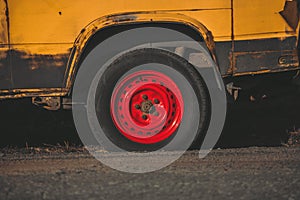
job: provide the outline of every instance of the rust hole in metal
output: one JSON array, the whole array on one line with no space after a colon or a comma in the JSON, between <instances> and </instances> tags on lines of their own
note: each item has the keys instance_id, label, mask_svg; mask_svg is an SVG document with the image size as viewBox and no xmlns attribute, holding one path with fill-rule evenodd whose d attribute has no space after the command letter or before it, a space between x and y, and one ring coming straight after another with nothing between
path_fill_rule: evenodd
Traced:
<instances>
[{"instance_id":1,"label":"rust hole in metal","mask_svg":"<svg viewBox=\"0 0 300 200\"><path fill-rule=\"evenodd\" d=\"M280 14L291 28L295 31L297 28L299 19L299 15L297 6L297 2L295 1L286 1L284 8L284 10L279 12Z\"/></svg>"}]
</instances>

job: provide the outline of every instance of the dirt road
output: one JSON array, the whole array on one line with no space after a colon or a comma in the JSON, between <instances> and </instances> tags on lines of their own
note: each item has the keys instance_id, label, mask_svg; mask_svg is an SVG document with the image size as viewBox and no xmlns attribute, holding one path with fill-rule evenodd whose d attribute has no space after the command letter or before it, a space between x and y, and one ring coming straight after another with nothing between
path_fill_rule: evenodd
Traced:
<instances>
[{"instance_id":1,"label":"dirt road","mask_svg":"<svg viewBox=\"0 0 300 200\"><path fill-rule=\"evenodd\" d=\"M105 166L84 151L62 152L45 149L3 151L0 155L0 199L128 199L243 199L300 199L300 147L253 147L248 148L213 150L206 158L199 160L197 151L189 151L177 161L168 167L156 172L144 174L130 174L116 171Z\"/></svg>"}]
</instances>

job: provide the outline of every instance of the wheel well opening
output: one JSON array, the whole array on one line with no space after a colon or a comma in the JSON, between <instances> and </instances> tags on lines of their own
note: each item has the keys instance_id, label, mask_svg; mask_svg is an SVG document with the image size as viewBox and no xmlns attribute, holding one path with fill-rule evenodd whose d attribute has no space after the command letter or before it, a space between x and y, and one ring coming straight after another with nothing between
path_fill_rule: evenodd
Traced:
<instances>
[{"instance_id":1,"label":"wheel well opening","mask_svg":"<svg viewBox=\"0 0 300 200\"><path fill-rule=\"evenodd\" d=\"M102 42L106 39L112 36L117 34L131 29L149 27L156 27L165 28L177 31L186 35L190 37L194 40L200 42L204 41L204 40L201 34L195 29L187 25L179 23L171 23L167 22L169 23L141 23L129 24L115 25L104 28L98 31L90 38L85 46L81 55L78 63L77 66L81 66L80 65L84 59L95 46Z\"/></svg>"},{"instance_id":2,"label":"wheel well opening","mask_svg":"<svg viewBox=\"0 0 300 200\"><path fill-rule=\"evenodd\" d=\"M82 63L87 56L96 46L110 37L111 37L122 32L127 31L132 29L150 27L164 28L177 31L188 36L194 40L195 41L199 42L203 42L204 40L203 36L194 28L188 25L181 23L159 22L161 23L155 22L156 23L152 22L153 23L140 23L115 25L109 26L99 30L88 39L87 43L83 49L78 61L75 66L74 70L74 74L71 79L71 85L70 90L68 94L70 95L72 94L73 86L75 80L77 75L77 73Z\"/></svg>"}]
</instances>

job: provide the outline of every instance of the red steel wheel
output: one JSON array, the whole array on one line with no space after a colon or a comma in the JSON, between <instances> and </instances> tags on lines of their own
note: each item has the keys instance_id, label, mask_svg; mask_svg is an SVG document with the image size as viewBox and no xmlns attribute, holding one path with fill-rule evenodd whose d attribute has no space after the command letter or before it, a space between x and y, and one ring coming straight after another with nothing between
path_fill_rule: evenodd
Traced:
<instances>
[{"instance_id":1,"label":"red steel wheel","mask_svg":"<svg viewBox=\"0 0 300 200\"><path fill-rule=\"evenodd\" d=\"M95 137L101 142L105 149L109 149L115 151L123 150L130 151L156 151L160 149L173 150L187 149L195 141L199 138L205 135L206 130L210 117L210 101L208 92L205 83L193 65L174 53L159 49L146 48L131 51L123 54L112 62L104 71L100 73L100 77L95 94L95 108L96 114L100 127L99 131L95 133Z\"/></svg>"},{"instance_id":2,"label":"red steel wheel","mask_svg":"<svg viewBox=\"0 0 300 200\"><path fill-rule=\"evenodd\" d=\"M175 82L169 77L161 72L150 70L142 70L126 76L119 81L113 91L110 104L111 108L111 116L115 125L122 135L131 141L143 144L152 144L160 142L166 139L175 133L181 122L184 111L184 104L181 92Z\"/></svg>"}]
</instances>

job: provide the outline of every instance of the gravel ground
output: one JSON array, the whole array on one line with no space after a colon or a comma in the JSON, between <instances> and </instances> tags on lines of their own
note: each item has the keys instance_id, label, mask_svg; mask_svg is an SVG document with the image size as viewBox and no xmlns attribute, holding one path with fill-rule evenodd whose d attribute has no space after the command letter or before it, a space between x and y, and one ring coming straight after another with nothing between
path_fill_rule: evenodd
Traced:
<instances>
[{"instance_id":1,"label":"gravel ground","mask_svg":"<svg viewBox=\"0 0 300 200\"><path fill-rule=\"evenodd\" d=\"M117 171L105 166L88 154L85 150L81 149L63 152L51 149L28 150L8 149L2 150L0 160L0 199L128 199L228 199L300 199L300 191L300 147L260 147L214 150L204 159L198 159L198 151L190 151L186 153L177 161L164 169L154 172L143 174L131 174Z\"/></svg>"}]
</instances>

